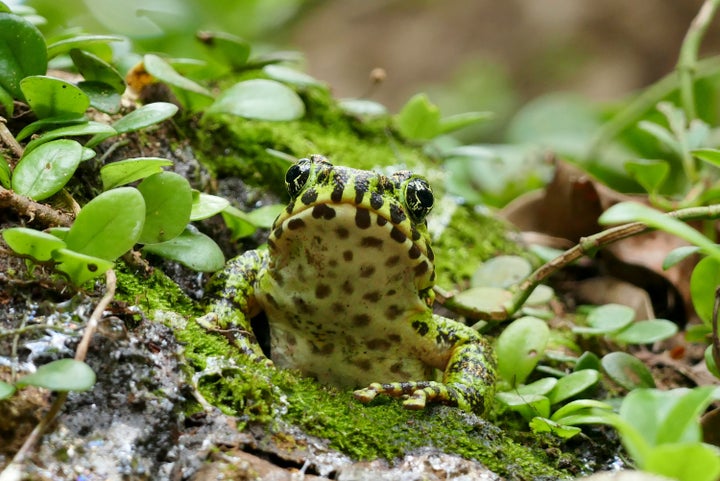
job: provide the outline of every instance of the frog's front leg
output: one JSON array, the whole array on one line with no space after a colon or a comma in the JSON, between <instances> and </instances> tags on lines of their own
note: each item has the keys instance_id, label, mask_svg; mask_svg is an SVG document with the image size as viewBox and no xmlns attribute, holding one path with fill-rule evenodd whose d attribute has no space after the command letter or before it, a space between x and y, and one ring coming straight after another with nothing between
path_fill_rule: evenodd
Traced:
<instances>
[{"instance_id":1,"label":"frog's front leg","mask_svg":"<svg viewBox=\"0 0 720 481\"><path fill-rule=\"evenodd\" d=\"M497 363L489 343L476 331L458 322L434 315L435 332L422 334L427 328L427 323L412 323L416 330L434 343L434 350L422 360L444 371L442 381L421 381L386 383L374 383L366 388L355 391L354 396L362 402L369 402L379 394L384 394L396 397L408 396L403 403L404 408L416 410L423 409L429 403L440 403L459 407L463 410L480 414L487 411L493 398ZM438 359L442 359L445 365L437 365Z\"/></svg>"},{"instance_id":2,"label":"frog's front leg","mask_svg":"<svg viewBox=\"0 0 720 481\"><path fill-rule=\"evenodd\" d=\"M209 301L207 309L207 314L197 319L198 323L207 330L223 333L239 351L257 361L271 363L263 353L251 327L251 318L258 314L260 309L255 298L255 286L257 278L267 267L268 260L266 251L258 251L252 250L245 253L229 261L223 270L216 273L209 281L207 287Z\"/></svg>"}]
</instances>

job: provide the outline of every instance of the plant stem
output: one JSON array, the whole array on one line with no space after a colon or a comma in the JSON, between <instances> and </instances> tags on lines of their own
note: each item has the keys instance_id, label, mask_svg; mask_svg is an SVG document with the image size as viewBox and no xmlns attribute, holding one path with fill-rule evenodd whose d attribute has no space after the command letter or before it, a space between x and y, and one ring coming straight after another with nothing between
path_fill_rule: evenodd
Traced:
<instances>
[{"instance_id":1,"label":"plant stem","mask_svg":"<svg viewBox=\"0 0 720 481\"><path fill-rule=\"evenodd\" d=\"M561 268L569 264L584 255L594 253L599 249L618 241L654 229L638 221L613 227L588 237L582 238L578 244L540 267L519 284L512 299L503 305L502 309L505 320L517 312L530 295L537 285ZM693 207L679 210L666 214L676 219L686 221L702 219L713 219L720 218L720 204L701 207ZM501 317L499 311L482 318L488 320L497 320Z\"/></svg>"},{"instance_id":2,"label":"plant stem","mask_svg":"<svg viewBox=\"0 0 720 481\"><path fill-rule=\"evenodd\" d=\"M698 53L702 39L720 4L720 0L706 0L697 15L692 22L688 30L681 46L678 62L676 68L679 80L682 106L689 122L697 117L694 90L695 76L698 63Z\"/></svg>"}]
</instances>

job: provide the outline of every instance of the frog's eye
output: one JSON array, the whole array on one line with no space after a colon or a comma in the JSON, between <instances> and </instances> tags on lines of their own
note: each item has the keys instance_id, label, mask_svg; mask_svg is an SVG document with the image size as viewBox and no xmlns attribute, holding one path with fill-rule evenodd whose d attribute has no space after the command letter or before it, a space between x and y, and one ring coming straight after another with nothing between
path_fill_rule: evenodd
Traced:
<instances>
[{"instance_id":1,"label":"frog's eye","mask_svg":"<svg viewBox=\"0 0 720 481\"><path fill-rule=\"evenodd\" d=\"M415 178L408 182L405 189L405 199L409 215L416 222L421 222L426 217L433 207L434 201L434 197L431 189L427 181L421 178Z\"/></svg>"},{"instance_id":2,"label":"frog's eye","mask_svg":"<svg viewBox=\"0 0 720 481\"><path fill-rule=\"evenodd\" d=\"M288 192L292 197L297 196L301 191L305 185L310 175L310 161L307 159L301 159L287 170L285 177L285 181Z\"/></svg>"}]
</instances>

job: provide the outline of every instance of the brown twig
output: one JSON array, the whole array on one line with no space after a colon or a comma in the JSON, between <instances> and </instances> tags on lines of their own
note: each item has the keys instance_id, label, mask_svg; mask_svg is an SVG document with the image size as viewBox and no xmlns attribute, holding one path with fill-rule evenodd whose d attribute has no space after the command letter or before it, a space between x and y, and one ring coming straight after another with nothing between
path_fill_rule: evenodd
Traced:
<instances>
[{"instance_id":1,"label":"brown twig","mask_svg":"<svg viewBox=\"0 0 720 481\"><path fill-rule=\"evenodd\" d=\"M3 117L0 117L0 140L11 148L17 159L21 158L23 154L23 148L17 141L13 135L9 130L6 125L7 120ZM17 162L9 162L11 168L12 170Z\"/></svg>"},{"instance_id":2,"label":"brown twig","mask_svg":"<svg viewBox=\"0 0 720 481\"><path fill-rule=\"evenodd\" d=\"M9 207L19 214L25 216L29 217L31 221L37 221L45 226L70 226L73 221L72 217L57 210L45 204L34 201L29 198L15 193L0 186L0 208Z\"/></svg>"}]
</instances>

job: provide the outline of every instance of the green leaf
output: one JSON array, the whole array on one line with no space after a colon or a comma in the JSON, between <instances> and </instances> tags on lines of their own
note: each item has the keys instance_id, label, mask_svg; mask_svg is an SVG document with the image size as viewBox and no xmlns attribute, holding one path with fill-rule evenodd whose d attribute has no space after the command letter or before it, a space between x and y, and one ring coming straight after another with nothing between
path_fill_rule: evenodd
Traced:
<instances>
[{"instance_id":1,"label":"green leaf","mask_svg":"<svg viewBox=\"0 0 720 481\"><path fill-rule=\"evenodd\" d=\"M591 334L608 334L622 329L632 323L635 316L635 310L627 306L616 304L607 304L593 309L587 317L587 322L590 327L579 327L573 328L573 332Z\"/></svg>"},{"instance_id":2,"label":"green leaf","mask_svg":"<svg viewBox=\"0 0 720 481\"><path fill-rule=\"evenodd\" d=\"M84 116L79 116L72 114L70 115L62 115L58 117L53 117L40 119L25 126L16 136L16 140L19 142L23 140L39 130L43 130L49 128L57 128L62 126L82 124L89 122Z\"/></svg>"},{"instance_id":3,"label":"green leaf","mask_svg":"<svg viewBox=\"0 0 720 481\"><path fill-rule=\"evenodd\" d=\"M143 247L143 252L154 254L180 263L196 271L203 272L213 272L219 270L224 266L225 260L221 250L213 240L205 235L194 230L186 229L183 233L171 240L163 243L157 244L147 245Z\"/></svg>"},{"instance_id":4,"label":"green leaf","mask_svg":"<svg viewBox=\"0 0 720 481\"><path fill-rule=\"evenodd\" d=\"M207 114L215 114L224 113L252 119L274 121L287 121L301 118L305 113L304 103L294 91L281 83L272 80L254 79L237 83L220 94L213 104L207 110Z\"/></svg>"},{"instance_id":5,"label":"green leaf","mask_svg":"<svg viewBox=\"0 0 720 481\"><path fill-rule=\"evenodd\" d=\"M123 37L110 35L80 35L54 42L47 47L47 54L49 58L52 58L62 54L69 53L72 49L92 50L92 47L96 45L104 45L113 42L121 42L125 40Z\"/></svg>"},{"instance_id":6,"label":"green leaf","mask_svg":"<svg viewBox=\"0 0 720 481\"><path fill-rule=\"evenodd\" d=\"M562 423L564 418L572 415L576 415L579 413L586 412L590 409L600 409L610 411L613 409L611 405L594 399L579 399L570 402L562 406L555 411L551 417L552 420Z\"/></svg>"},{"instance_id":7,"label":"green leaf","mask_svg":"<svg viewBox=\"0 0 720 481\"><path fill-rule=\"evenodd\" d=\"M112 86L105 83L93 81L82 81L77 86L89 97L91 106L102 112L110 114L114 114L118 113L120 109L121 95L116 93Z\"/></svg>"},{"instance_id":8,"label":"green leaf","mask_svg":"<svg viewBox=\"0 0 720 481\"><path fill-rule=\"evenodd\" d=\"M624 329L616 333L611 336L615 341L630 344L648 344L667 339L671 337L677 333L678 329L677 325L669 320L659 319L653 319L634 322Z\"/></svg>"},{"instance_id":9,"label":"green leaf","mask_svg":"<svg viewBox=\"0 0 720 481\"><path fill-rule=\"evenodd\" d=\"M82 76L88 81L104 83L112 87L117 94L123 94L126 86L124 79L114 67L97 56L91 53L76 49L70 49L70 56L73 62Z\"/></svg>"},{"instance_id":10,"label":"green leaf","mask_svg":"<svg viewBox=\"0 0 720 481\"><path fill-rule=\"evenodd\" d=\"M193 200L192 209L189 220L194 221L200 220L214 216L230 205L229 201L224 198L195 191L193 191Z\"/></svg>"},{"instance_id":11,"label":"green leaf","mask_svg":"<svg viewBox=\"0 0 720 481\"><path fill-rule=\"evenodd\" d=\"M159 56L152 54L146 54L143 58L143 63L146 71L158 80L180 89L196 93L207 97L211 97L210 92L199 84L181 75L167 62Z\"/></svg>"},{"instance_id":12,"label":"green leaf","mask_svg":"<svg viewBox=\"0 0 720 481\"><path fill-rule=\"evenodd\" d=\"M272 204L257 208L248 213L246 218L256 226L262 228L268 229L272 227L274 221L277 217L286 207L284 204Z\"/></svg>"},{"instance_id":13,"label":"green leaf","mask_svg":"<svg viewBox=\"0 0 720 481\"><path fill-rule=\"evenodd\" d=\"M77 286L81 286L86 282L103 274L109 269L113 267L113 262L100 258L79 253L69 249L64 248L52 251L52 258L57 262L56 270L65 273L72 283Z\"/></svg>"},{"instance_id":14,"label":"green leaf","mask_svg":"<svg viewBox=\"0 0 720 481\"><path fill-rule=\"evenodd\" d=\"M522 384L533 370L544 353L549 337L549 329L544 321L531 317L522 317L509 324L496 340L496 352L498 359L498 376L513 385Z\"/></svg>"},{"instance_id":15,"label":"green leaf","mask_svg":"<svg viewBox=\"0 0 720 481\"><path fill-rule=\"evenodd\" d=\"M439 124L439 134L444 134L461 129L465 127L492 119L495 115L491 112L465 112L440 119Z\"/></svg>"},{"instance_id":16,"label":"green leaf","mask_svg":"<svg viewBox=\"0 0 720 481\"><path fill-rule=\"evenodd\" d=\"M0 400L3 400L8 398L12 396L14 393L16 389L14 385L1 381L0 382Z\"/></svg>"},{"instance_id":17,"label":"green leaf","mask_svg":"<svg viewBox=\"0 0 720 481\"><path fill-rule=\"evenodd\" d=\"M26 255L37 261L47 261L52 259L52 251L66 247L65 242L50 234L32 229L21 227L15 227L3 230L2 234L4 239L13 251L21 255Z\"/></svg>"},{"instance_id":18,"label":"green leaf","mask_svg":"<svg viewBox=\"0 0 720 481\"><path fill-rule=\"evenodd\" d=\"M715 299L715 290L720 284L720 261L712 257L705 257L695 267L691 275L690 284L690 290L692 302L696 312L706 325L710 325L712 320L712 316Z\"/></svg>"},{"instance_id":19,"label":"green leaf","mask_svg":"<svg viewBox=\"0 0 720 481\"><path fill-rule=\"evenodd\" d=\"M655 387L655 383L651 373L645 364L635 357L624 352L612 352L603 357L601 361L601 365L610 378L618 384L629 391L638 388L644 388Z\"/></svg>"},{"instance_id":20,"label":"green leaf","mask_svg":"<svg viewBox=\"0 0 720 481\"><path fill-rule=\"evenodd\" d=\"M547 397L540 395L535 395L531 394L525 395L519 395L509 392L500 392L495 395L496 400L504 404L510 409L521 414L525 420L529 420L536 416L549 417L550 413L550 403Z\"/></svg>"},{"instance_id":21,"label":"green leaf","mask_svg":"<svg viewBox=\"0 0 720 481\"><path fill-rule=\"evenodd\" d=\"M681 262L688 257L698 252L699 248L695 246L682 246L672 250L665 258L662 266L663 270L666 270Z\"/></svg>"},{"instance_id":22,"label":"green leaf","mask_svg":"<svg viewBox=\"0 0 720 481\"><path fill-rule=\"evenodd\" d=\"M75 117L82 116L90 105L90 99L81 89L70 83L60 79L41 75L26 77L20 82L20 86L26 100L35 114L40 118L67 116Z\"/></svg>"},{"instance_id":23,"label":"green leaf","mask_svg":"<svg viewBox=\"0 0 720 481\"><path fill-rule=\"evenodd\" d=\"M690 152L699 159L713 166L720 167L720 150L716 149L697 149Z\"/></svg>"},{"instance_id":24,"label":"green leaf","mask_svg":"<svg viewBox=\"0 0 720 481\"><path fill-rule=\"evenodd\" d=\"M198 32L197 38L210 52L218 60L226 64L235 69L245 66L249 57L251 49L250 43L234 35L223 32Z\"/></svg>"},{"instance_id":25,"label":"green leaf","mask_svg":"<svg viewBox=\"0 0 720 481\"><path fill-rule=\"evenodd\" d=\"M703 440L700 425L700 417L712 402L718 399L719 392L716 386L703 386L692 389L676 389L663 393L664 397L674 397L673 402L664 403L672 407L661 421L655 443L660 444L678 442L695 442Z\"/></svg>"},{"instance_id":26,"label":"green leaf","mask_svg":"<svg viewBox=\"0 0 720 481\"><path fill-rule=\"evenodd\" d=\"M548 396L552 405L575 396L583 392L598 383L600 376L600 372L590 369L587 369L571 373L559 379L555 386Z\"/></svg>"},{"instance_id":27,"label":"green leaf","mask_svg":"<svg viewBox=\"0 0 720 481\"><path fill-rule=\"evenodd\" d=\"M20 83L23 78L34 75L42 75L46 73L47 67L47 50L43 36L35 26L24 18L8 13L0 13L0 87L17 99L23 99Z\"/></svg>"},{"instance_id":28,"label":"green leaf","mask_svg":"<svg viewBox=\"0 0 720 481\"><path fill-rule=\"evenodd\" d=\"M178 110L177 106L171 103L163 102L154 102L143 106L126 115L112 124L113 128L119 134L137 131L159 123L174 116Z\"/></svg>"},{"instance_id":29,"label":"green leaf","mask_svg":"<svg viewBox=\"0 0 720 481\"><path fill-rule=\"evenodd\" d=\"M717 449L710 445L699 443L676 443L657 446L648 453L642 465L644 471L652 472L677 481L716 481L720 475L720 460Z\"/></svg>"},{"instance_id":30,"label":"green leaf","mask_svg":"<svg viewBox=\"0 0 720 481\"><path fill-rule=\"evenodd\" d=\"M70 249L90 256L113 260L130 250L137 241L143 229L145 214L145 202L142 195L137 189L129 187L121 187L102 193L93 199L81 209L65 240Z\"/></svg>"},{"instance_id":31,"label":"green leaf","mask_svg":"<svg viewBox=\"0 0 720 481\"><path fill-rule=\"evenodd\" d=\"M7 189L11 189L11 171L8 163L4 156L0 152L0 185Z\"/></svg>"},{"instance_id":32,"label":"green leaf","mask_svg":"<svg viewBox=\"0 0 720 481\"><path fill-rule=\"evenodd\" d=\"M25 155L39 146L49 141L64 137L103 134L109 134L113 135L117 132L111 126L99 122L91 121L83 124L67 126L47 132L29 142L26 146L25 151Z\"/></svg>"},{"instance_id":33,"label":"green leaf","mask_svg":"<svg viewBox=\"0 0 720 481\"><path fill-rule=\"evenodd\" d=\"M551 433L563 439L568 439L580 433L581 432L581 428L561 424L544 417L535 416L530 422L529 425L533 432L534 433Z\"/></svg>"},{"instance_id":34,"label":"green leaf","mask_svg":"<svg viewBox=\"0 0 720 481\"><path fill-rule=\"evenodd\" d=\"M14 113L14 103L12 95L7 91L0 85L0 106L4 107L7 117L12 118Z\"/></svg>"},{"instance_id":35,"label":"green leaf","mask_svg":"<svg viewBox=\"0 0 720 481\"><path fill-rule=\"evenodd\" d=\"M396 119L399 132L405 137L412 140L425 140L430 139L436 136L440 133L440 112L436 105L431 103L426 93L419 93L412 97L403 107L397 116Z\"/></svg>"},{"instance_id":36,"label":"green leaf","mask_svg":"<svg viewBox=\"0 0 720 481\"><path fill-rule=\"evenodd\" d=\"M654 193L658 191L669 174L670 168L668 162L660 160L648 160L643 159L639 160L626 162L624 166L626 171L649 193Z\"/></svg>"},{"instance_id":37,"label":"green leaf","mask_svg":"<svg viewBox=\"0 0 720 481\"><path fill-rule=\"evenodd\" d=\"M247 214L230 205L223 210L221 214L225 223L232 233L232 240L236 240L242 238L247 237L253 234L257 231L257 227L247 218Z\"/></svg>"},{"instance_id":38,"label":"green leaf","mask_svg":"<svg viewBox=\"0 0 720 481\"><path fill-rule=\"evenodd\" d=\"M532 266L528 260L520 256L502 255L487 260L476 270L472 277L471 282L471 287L491 287L508 288L518 283L532 272Z\"/></svg>"},{"instance_id":39,"label":"green leaf","mask_svg":"<svg viewBox=\"0 0 720 481\"><path fill-rule=\"evenodd\" d=\"M495 287L474 287L460 292L453 297L454 302L465 307L476 311L485 313L494 312L501 310L504 304L512 299L512 294L509 290Z\"/></svg>"},{"instance_id":40,"label":"green leaf","mask_svg":"<svg viewBox=\"0 0 720 481\"><path fill-rule=\"evenodd\" d=\"M577 360L574 370L579 371L585 369L592 369L599 370L601 366L600 362L600 358L594 353L589 351L585 351Z\"/></svg>"},{"instance_id":41,"label":"green leaf","mask_svg":"<svg viewBox=\"0 0 720 481\"><path fill-rule=\"evenodd\" d=\"M526 384L518 386L513 392L521 396L531 394L542 395L546 395L554 388L557 383L557 378L547 377L546 378L542 378L530 384Z\"/></svg>"},{"instance_id":42,"label":"green leaf","mask_svg":"<svg viewBox=\"0 0 720 481\"><path fill-rule=\"evenodd\" d=\"M123 185L131 183L157 173L162 172L162 167L172 165L172 161L160 158L151 158L133 158L107 164L100 169L100 174L104 190L108 190Z\"/></svg>"},{"instance_id":43,"label":"green leaf","mask_svg":"<svg viewBox=\"0 0 720 481\"><path fill-rule=\"evenodd\" d=\"M31 198L35 200L43 200L56 193L65 186L76 170L81 160L83 153L82 145L72 140L62 139L44 144L34 150L25 153L16 167L12 179L12 187L17 193Z\"/></svg>"},{"instance_id":44,"label":"green leaf","mask_svg":"<svg viewBox=\"0 0 720 481\"><path fill-rule=\"evenodd\" d=\"M705 253L714 257L720 261L720 248L709 239L693 228L682 222L647 206L633 202L622 202L611 207L600 216L599 221L603 225L637 221L677 236L701 248Z\"/></svg>"},{"instance_id":45,"label":"green leaf","mask_svg":"<svg viewBox=\"0 0 720 481\"><path fill-rule=\"evenodd\" d=\"M323 83L309 75L289 67L271 64L266 66L262 69L265 74L273 80L298 86L322 86Z\"/></svg>"},{"instance_id":46,"label":"green leaf","mask_svg":"<svg viewBox=\"0 0 720 481\"><path fill-rule=\"evenodd\" d=\"M91 389L95 383L96 377L94 372L86 363L72 359L61 359L41 366L33 373L23 377L17 383L18 386L25 386L30 385L44 388L55 391L85 391Z\"/></svg>"},{"instance_id":47,"label":"green leaf","mask_svg":"<svg viewBox=\"0 0 720 481\"><path fill-rule=\"evenodd\" d=\"M659 142L677 153L681 153L681 148L680 144L673 134L673 133L661 125L647 121L640 121L638 124L638 128L646 132L656 138Z\"/></svg>"},{"instance_id":48,"label":"green leaf","mask_svg":"<svg viewBox=\"0 0 720 481\"><path fill-rule=\"evenodd\" d=\"M717 378L720 378L720 368L716 363L713 354L713 345L708 345L704 353L705 362L708 369L711 374Z\"/></svg>"},{"instance_id":49,"label":"green leaf","mask_svg":"<svg viewBox=\"0 0 720 481\"><path fill-rule=\"evenodd\" d=\"M377 102L364 99L357 99L349 98L347 99L342 99L338 100L338 106L347 114L359 117L379 117L387 115L387 109L384 105Z\"/></svg>"},{"instance_id":50,"label":"green leaf","mask_svg":"<svg viewBox=\"0 0 720 481\"><path fill-rule=\"evenodd\" d=\"M138 241L144 244L150 244L161 243L174 238L182 233L189 221L192 207L192 190L187 179L173 172L159 172L144 179L137 188L144 197L146 208L145 223Z\"/></svg>"}]
</instances>

